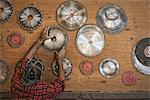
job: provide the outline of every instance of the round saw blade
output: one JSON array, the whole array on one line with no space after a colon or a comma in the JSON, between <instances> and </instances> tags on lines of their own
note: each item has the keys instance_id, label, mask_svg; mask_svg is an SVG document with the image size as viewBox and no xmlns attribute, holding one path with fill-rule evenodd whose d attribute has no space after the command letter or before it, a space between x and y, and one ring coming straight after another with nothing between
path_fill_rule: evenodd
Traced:
<instances>
[{"instance_id":1,"label":"round saw blade","mask_svg":"<svg viewBox=\"0 0 150 100\"><path fill-rule=\"evenodd\" d=\"M43 19L43 16L39 9L37 8L33 5L29 5L25 7L20 13L18 19L20 26L24 29L29 30L33 30L37 28L41 23Z\"/></svg>"},{"instance_id":2,"label":"round saw blade","mask_svg":"<svg viewBox=\"0 0 150 100\"><path fill-rule=\"evenodd\" d=\"M65 78L66 76L67 78L68 74L69 76L72 70L72 65L69 59L65 58L63 60L63 66L65 74ZM52 70L54 74L54 75L58 76L58 72L59 68L58 64L56 60L55 59L52 65Z\"/></svg>"},{"instance_id":3,"label":"round saw blade","mask_svg":"<svg viewBox=\"0 0 150 100\"><path fill-rule=\"evenodd\" d=\"M45 48L50 51L55 51L59 50L64 46L67 44L67 33L62 27L58 26L51 26L50 25L49 30L47 38L48 37L47 41L46 39L43 44L44 48Z\"/></svg>"},{"instance_id":4,"label":"round saw blade","mask_svg":"<svg viewBox=\"0 0 150 100\"><path fill-rule=\"evenodd\" d=\"M104 35L101 29L95 25L86 25L84 26L78 31L76 39L76 46L78 50L81 54L85 56L92 57L98 55L102 50L104 46Z\"/></svg>"},{"instance_id":5,"label":"round saw blade","mask_svg":"<svg viewBox=\"0 0 150 100\"><path fill-rule=\"evenodd\" d=\"M67 1L63 3L58 7L57 14L57 20L60 25L65 28L69 30L75 30L83 26L87 19L87 12L84 6L78 2L76 1L71 0Z\"/></svg>"},{"instance_id":6,"label":"round saw blade","mask_svg":"<svg viewBox=\"0 0 150 100\"><path fill-rule=\"evenodd\" d=\"M120 32L123 31L123 30L127 24L127 17L124 11L121 7L118 6L113 4L108 4L110 5L106 5L99 9L97 13L96 20L99 27L100 27L106 32L110 34L115 34Z\"/></svg>"},{"instance_id":7,"label":"round saw blade","mask_svg":"<svg viewBox=\"0 0 150 100\"><path fill-rule=\"evenodd\" d=\"M2 23L10 19L11 16L13 11L11 3L7 0L0 0L0 23Z\"/></svg>"},{"instance_id":8,"label":"round saw blade","mask_svg":"<svg viewBox=\"0 0 150 100\"><path fill-rule=\"evenodd\" d=\"M150 38L145 38L141 40L137 43L137 44L135 48L133 49L132 54L132 61L136 69L140 72L146 75L150 75Z\"/></svg>"},{"instance_id":9,"label":"round saw blade","mask_svg":"<svg viewBox=\"0 0 150 100\"><path fill-rule=\"evenodd\" d=\"M111 58L107 58L105 59L100 63L99 68L100 73L104 76L104 77L109 79L112 78L118 74L119 70L119 62L118 64L117 60Z\"/></svg>"},{"instance_id":10,"label":"round saw blade","mask_svg":"<svg viewBox=\"0 0 150 100\"><path fill-rule=\"evenodd\" d=\"M9 72L7 68L7 64L2 60L0 60L0 84L1 84L5 83L8 78Z\"/></svg>"}]
</instances>

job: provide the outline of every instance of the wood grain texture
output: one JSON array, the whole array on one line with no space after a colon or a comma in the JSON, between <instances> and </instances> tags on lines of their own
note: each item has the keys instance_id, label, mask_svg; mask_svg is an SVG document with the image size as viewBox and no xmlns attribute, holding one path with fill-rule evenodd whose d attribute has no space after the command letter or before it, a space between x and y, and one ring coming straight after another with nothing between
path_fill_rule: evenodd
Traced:
<instances>
[{"instance_id":1,"label":"wood grain texture","mask_svg":"<svg viewBox=\"0 0 150 100\"><path fill-rule=\"evenodd\" d=\"M125 11L128 17L128 22L127 26L125 30L119 34L115 35L111 35L105 34L105 46L102 52L97 56L92 58L88 58L80 55L76 48L75 44L75 40L77 31L68 31L68 45L66 51L67 58L69 58L73 65L73 70L69 80L66 82L66 86L65 91L90 91L113 92L119 92L142 91L150 91L150 77L142 74L136 71L136 70L132 64L131 59L131 53L132 49L139 40L145 37L150 37L150 1L148 0L91 0L77 0L85 6L88 12L88 19L86 24L96 24L95 17L98 9L104 5L111 3L116 4L122 7ZM9 21L5 23L0 26L0 32L3 36L3 40L0 44L0 58L6 61L9 67L10 76L8 80L4 85L0 85L0 92L9 91L10 89L10 84L11 84L10 80L13 74L15 66L17 60L24 56L28 50L37 39L44 28L49 25L57 25L56 17L56 13L58 6L65 0L11 0L13 5L13 13L12 17ZM39 27L31 33L21 28L17 22L17 17L22 8L27 5L32 3L40 9L44 15L44 19L41 26ZM103 59L109 57L115 58L119 62L120 66L120 70L119 75L112 79L106 79L99 74L98 68L99 64ZM51 71L52 70L48 71L49 68L51 68L51 64L53 60L53 53L48 53L41 47L36 55L36 57L41 59L44 63L45 69L43 76L43 80L47 80L55 78L54 77ZM7 41L7 37L9 33L13 32L15 31L20 32L25 38L25 43L19 48L12 48L8 45ZM90 60L95 64L96 70L92 75L88 76L81 74L79 70L79 63L84 60ZM122 75L126 70L131 70L137 75L138 79L136 84L132 86L127 86L122 83Z\"/></svg>"}]
</instances>

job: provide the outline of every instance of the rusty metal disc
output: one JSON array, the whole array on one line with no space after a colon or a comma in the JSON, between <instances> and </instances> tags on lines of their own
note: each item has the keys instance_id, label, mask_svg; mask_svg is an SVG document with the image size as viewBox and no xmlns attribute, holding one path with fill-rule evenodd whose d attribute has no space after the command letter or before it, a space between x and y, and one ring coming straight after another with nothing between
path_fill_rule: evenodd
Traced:
<instances>
[{"instance_id":1,"label":"rusty metal disc","mask_svg":"<svg viewBox=\"0 0 150 100\"><path fill-rule=\"evenodd\" d=\"M70 0L68 1L67 1L63 3L58 7L57 14L57 20L60 25L66 29L71 30L75 30L83 26L87 19L87 14L86 10L84 6L78 2L76 1Z\"/></svg>"},{"instance_id":2,"label":"rusty metal disc","mask_svg":"<svg viewBox=\"0 0 150 100\"><path fill-rule=\"evenodd\" d=\"M86 75L90 75L95 71L95 67L92 61L85 60L87 61L83 61L81 62L79 67L82 74Z\"/></svg>"},{"instance_id":3,"label":"rusty metal disc","mask_svg":"<svg viewBox=\"0 0 150 100\"><path fill-rule=\"evenodd\" d=\"M138 78L137 77L134 72L130 71L127 71L123 73L122 80L125 85L134 85L137 81Z\"/></svg>"},{"instance_id":4,"label":"rusty metal disc","mask_svg":"<svg viewBox=\"0 0 150 100\"><path fill-rule=\"evenodd\" d=\"M107 58L105 59L100 63L99 68L100 73L106 78L110 78L108 79L115 77L119 72L119 62L118 64L117 60L111 58Z\"/></svg>"},{"instance_id":5,"label":"rusty metal disc","mask_svg":"<svg viewBox=\"0 0 150 100\"><path fill-rule=\"evenodd\" d=\"M18 19L19 23L22 28L30 31L36 29L41 23L43 19L43 16L39 9L33 5L29 5L24 8L23 9L20 13L18 17Z\"/></svg>"},{"instance_id":6,"label":"rusty metal disc","mask_svg":"<svg viewBox=\"0 0 150 100\"><path fill-rule=\"evenodd\" d=\"M72 65L69 59L65 58L64 57L63 64L64 71L65 73L65 77L66 77L71 74L72 69ZM54 75L58 76L58 72L59 68L58 64L56 60L55 59L52 65L52 70L54 74Z\"/></svg>"},{"instance_id":7,"label":"rusty metal disc","mask_svg":"<svg viewBox=\"0 0 150 100\"><path fill-rule=\"evenodd\" d=\"M2 60L0 60L0 84L1 84L5 83L8 78L9 74L9 72L7 68L8 67L6 63Z\"/></svg>"},{"instance_id":8,"label":"rusty metal disc","mask_svg":"<svg viewBox=\"0 0 150 100\"><path fill-rule=\"evenodd\" d=\"M7 0L0 0L0 23L2 23L9 20L11 16L13 11L11 3Z\"/></svg>"},{"instance_id":9,"label":"rusty metal disc","mask_svg":"<svg viewBox=\"0 0 150 100\"><path fill-rule=\"evenodd\" d=\"M113 4L108 4L110 5L106 5L99 9L97 13L96 20L99 27L100 27L106 32L110 34L115 34L120 32L124 30L124 29L127 24L127 17L124 11L121 7L118 6Z\"/></svg>"},{"instance_id":10,"label":"rusty metal disc","mask_svg":"<svg viewBox=\"0 0 150 100\"><path fill-rule=\"evenodd\" d=\"M132 54L132 61L136 69L140 72L146 75L150 75L150 38L145 38L141 40L137 43L137 44L135 48L133 49Z\"/></svg>"},{"instance_id":11,"label":"rusty metal disc","mask_svg":"<svg viewBox=\"0 0 150 100\"><path fill-rule=\"evenodd\" d=\"M25 40L23 36L19 33L17 32L12 32L14 33L10 33L7 38L8 44L13 48L17 48L21 46L24 42Z\"/></svg>"}]
</instances>

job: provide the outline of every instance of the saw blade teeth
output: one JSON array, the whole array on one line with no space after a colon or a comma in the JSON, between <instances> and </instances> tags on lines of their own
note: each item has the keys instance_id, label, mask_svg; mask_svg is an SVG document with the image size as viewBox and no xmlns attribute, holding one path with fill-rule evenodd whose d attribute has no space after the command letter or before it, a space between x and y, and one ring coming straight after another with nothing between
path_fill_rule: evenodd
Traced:
<instances>
[{"instance_id":1,"label":"saw blade teeth","mask_svg":"<svg viewBox=\"0 0 150 100\"><path fill-rule=\"evenodd\" d=\"M40 26L43 20L43 15L41 11L36 7L33 5L29 5L24 8L23 9L20 13L18 17L18 21L20 26L24 29L30 31L35 29Z\"/></svg>"},{"instance_id":2,"label":"saw blade teeth","mask_svg":"<svg viewBox=\"0 0 150 100\"><path fill-rule=\"evenodd\" d=\"M80 53L85 56L89 57L93 57L98 55L102 50L104 46L104 35L101 29L95 25L86 25L84 26L80 29L76 35L76 45L77 49L79 52Z\"/></svg>"},{"instance_id":3,"label":"saw blade teeth","mask_svg":"<svg viewBox=\"0 0 150 100\"><path fill-rule=\"evenodd\" d=\"M58 26L50 26L49 30L48 39L44 41L43 46L47 51L56 51L61 49L62 47L67 45L68 39L67 33L62 27Z\"/></svg>"},{"instance_id":4,"label":"saw blade teeth","mask_svg":"<svg viewBox=\"0 0 150 100\"><path fill-rule=\"evenodd\" d=\"M57 20L60 25L66 29L73 31L74 30L78 29L83 26L87 19L87 12L84 6L78 2L76 1L67 1L63 3L58 7L57 14Z\"/></svg>"},{"instance_id":5,"label":"saw blade teeth","mask_svg":"<svg viewBox=\"0 0 150 100\"><path fill-rule=\"evenodd\" d=\"M141 40L137 43L136 47L133 48L132 53L132 60L133 64L136 69L136 70L145 75L150 75L150 57L149 57L146 55L150 52L148 49L145 54L145 49L150 46L150 38L145 38Z\"/></svg>"},{"instance_id":6,"label":"saw blade teeth","mask_svg":"<svg viewBox=\"0 0 150 100\"><path fill-rule=\"evenodd\" d=\"M11 2L10 2L6 0L0 0L0 23L3 23L7 21L11 18L13 10Z\"/></svg>"}]
</instances>

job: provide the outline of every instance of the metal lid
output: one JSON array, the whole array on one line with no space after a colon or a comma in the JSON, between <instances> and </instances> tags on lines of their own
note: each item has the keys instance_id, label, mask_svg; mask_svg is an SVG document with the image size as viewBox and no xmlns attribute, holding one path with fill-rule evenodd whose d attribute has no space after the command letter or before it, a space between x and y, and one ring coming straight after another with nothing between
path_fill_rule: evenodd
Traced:
<instances>
[{"instance_id":1,"label":"metal lid","mask_svg":"<svg viewBox=\"0 0 150 100\"><path fill-rule=\"evenodd\" d=\"M5 83L8 78L9 72L7 68L7 64L2 60L0 60L0 84L1 84Z\"/></svg>"},{"instance_id":2,"label":"metal lid","mask_svg":"<svg viewBox=\"0 0 150 100\"><path fill-rule=\"evenodd\" d=\"M87 14L86 10L84 6L78 2L76 1L70 0L68 1L67 1L61 4L58 9L57 12L57 20L60 25L65 28L69 30L75 30L83 26L87 19Z\"/></svg>"},{"instance_id":3,"label":"metal lid","mask_svg":"<svg viewBox=\"0 0 150 100\"><path fill-rule=\"evenodd\" d=\"M150 38L145 38L141 40L137 43L137 44L135 48L133 49L132 54L132 61L136 69L140 72L146 75L150 75L150 55L149 57L150 53Z\"/></svg>"},{"instance_id":4,"label":"metal lid","mask_svg":"<svg viewBox=\"0 0 150 100\"><path fill-rule=\"evenodd\" d=\"M92 57L98 55L102 50L104 46L104 35L101 29L95 25L86 25L82 27L78 32L76 38L76 46L78 50L81 54L85 56Z\"/></svg>"},{"instance_id":5,"label":"metal lid","mask_svg":"<svg viewBox=\"0 0 150 100\"><path fill-rule=\"evenodd\" d=\"M24 43L25 39L21 34L17 32L12 32L14 33L10 33L7 38L7 39L9 46L11 46L13 48L18 48L19 47Z\"/></svg>"},{"instance_id":6,"label":"metal lid","mask_svg":"<svg viewBox=\"0 0 150 100\"><path fill-rule=\"evenodd\" d=\"M24 72L23 75L23 83L25 86L29 86L33 84L35 82L39 80L40 80L42 73L44 70L44 65L42 61L38 59L33 58L32 60L28 62Z\"/></svg>"},{"instance_id":7,"label":"metal lid","mask_svg":"<svg viewBox=\"0 0 150 100\"><path fill-rule=\"evenodd\" d=\"M67 38L68 40L67 35L67 33L64 29L59 26L50 26L48 35L48 39L44 41L43 45L45 49L49 50L50 51L54 51L59 50L64 46L67 44Z\"/></svg>"},{"instance_id":8,"label":"metal lid","mask_svg":"<svg viewBox=\"0 0 150 100\"><path fill-rule=\"evenodd\" d=\"M65 78L66 77L71 74L72 69L72 65L69 59L65 58L63 60L63 66L65 74ZM55 59L52 65L52 70L54 74L54 75L58 76L58 72L59 68L58 64L56 60Z\"/></svg>"},{"instance_id":9,"label":"metal lid","mask_svg":"<svg viewBox=\"0 0 150 100\"><path fill-rule=\"evenodd\" d=\"M113 34L121 32L125 27L127 23L127 17L123 9L116 5L110 4L108 5L106 5L99 9L97 13L96 19L98 26L102 28L104 31L110 33L108 34Z\"/></svg>"},{"instance_id":10,"label":"metal lid","mask_svg":"<svg viewBox=\"0 0 150 100\"><path fill-rule=\"evenodd\" d=\"M134 72L130 71L127 71L123 73L122 80L125 85L134 85L137 81L138 78L137 77Z\"/></svg>"},{"instance_id":11,"label":"metal lid","mask_svg":"<svg viewBox=\"0 0 150 100\"><path fill-rule=\"evenodd\" d=\"M24 29L29 30L33 30L37 28L41 23L43 18L43 16L39 9L32 5L29 5L25 7L20 13L18 18L20 26Z\"/></svg>"},{"instance_id":12,"label":"metal lid","mask_svg":"<svg viewBox=\"0 0 150 100\"><path fill-rule=\"evenodd\" d=\"M99 68L100 73L106 78L110 78L108 79L112 78L118 74L119 70L119 64L116 60L111 58L106 58L108 59L105 59L100 63Z\"/></svg>"},{"instance_id":13,"label":"metal lid","mask_svg":"<svg viewBox=\"0 0 150 100\"><path fill-rule=\"evenodd\" d=\"M87 61L83 61L81 62L79 67L82 74L87 75L91 75L95 70L95 68L93 62L91 61L85 60Z\"/></svg>"},{"instance_id":14,"label":"metal lid","mask_svg":"<svg viewBox=\"0 0 150 100\"><path fill-rule=\"evenodd\" d=\"M2 23L10 19L11 16L13 11L12 6L10 2L6 0L0 0L0 23Z\"/></svg>"}]
</instances>

